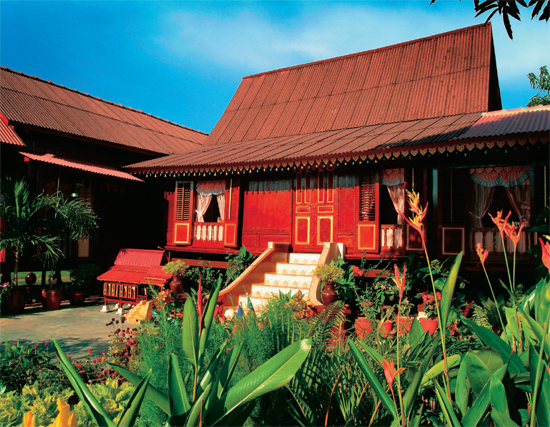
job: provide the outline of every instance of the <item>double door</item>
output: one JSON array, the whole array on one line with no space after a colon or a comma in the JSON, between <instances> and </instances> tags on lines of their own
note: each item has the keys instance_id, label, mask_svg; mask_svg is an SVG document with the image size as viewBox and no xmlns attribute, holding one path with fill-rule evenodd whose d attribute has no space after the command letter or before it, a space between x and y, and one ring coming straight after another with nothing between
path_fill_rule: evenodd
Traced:
<instances>
[{"instance_id":1,"label":"double door","mask_svg":"<svg viewBox=\"0 0 550 427\"><path fill-rule=\"evenodd\" d=\"M336 194L334 182L334 172L321 170L311 172L303 171L296 174L293 214L293 246L295 251L319 252L325 242L333 242L336 237Z\"/></svg>"}]
</instances>

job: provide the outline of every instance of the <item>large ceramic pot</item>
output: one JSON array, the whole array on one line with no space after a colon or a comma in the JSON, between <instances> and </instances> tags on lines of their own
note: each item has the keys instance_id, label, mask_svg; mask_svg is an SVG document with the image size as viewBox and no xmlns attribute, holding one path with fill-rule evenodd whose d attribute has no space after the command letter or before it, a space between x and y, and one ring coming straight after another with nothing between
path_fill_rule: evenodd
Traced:
<instances>
[{"instance_id":1,"label":"large ceramic pot","mask_svg":"<svg viewBox=\"0 0 550 427\"><path fill-rule=\"evenodd\" d=\"M54 289L52 290L42 290L43 302L43 307L49 310L55 310L59 309L63 298L63 289Z\"/></svg>"},{"instance_id":2,"label":"large ceramic pot","mask_svg":"<svg viewBox=\"0 0 550 427\"><path fill-rule=\"evenodd\" d=\"M26 299L28 288L24 286L16 286L10 294L2 298L2 309L5 314L22 314L24 311Z\"/></svg>"},{"instance_id":3,"label":"large ceramic pot","mask_svg":"<svg viewBox=\"0 0 550 427\"><path fill-rule=\"evenodd\" d=\"M322 292L322 301L325 306L327 306L334 302L336 300L337 296L336 292L332 283L324 283L324 286Z\"/></svg>"},{"instance_id":4,"label":"large ceramic pot","mask_svg":"<svg viewBox=\"0 0 550 427\"><path fill-rule=\"evenodd\" d=\"M381 325L381 327L379 324L380 330L380 332L382 336L388 336L392 333L393 327L393 320L385 320Z\"/></svg>"},{"instance_id":5,"label":"large ceramic pot","mask_svg":"<svg viewBox=\"0 0 550 427\"><path fill-rule=\"evenodd\" d=\"M68 298L71 305L79 306L84 305L87 295L86 293L77 292L75 293L71 293Z\"/></svg>"},{"instance_id":6,"label":"large ceramic pot","mask_svg":"<svg viewBox=\"0 0 550 427\"><path fill-rule=\"evenodd\" d=\"M438 321L437 319L419 318L419 321L424 331L429 333L432 334L437 330L438 326Z\"/></svg>"},{"instance_id":7,"label":"large ceramic pot","mask_svg":"<svg viewBox=\"0 0 550 427\"><path fill-rule=\"evenodd\" d=\"M170 289L170 291L174 293L181 294L183 290L183 283L180 277L175 275L174 275L169 285Z\"/></svg>"}]
</instances>

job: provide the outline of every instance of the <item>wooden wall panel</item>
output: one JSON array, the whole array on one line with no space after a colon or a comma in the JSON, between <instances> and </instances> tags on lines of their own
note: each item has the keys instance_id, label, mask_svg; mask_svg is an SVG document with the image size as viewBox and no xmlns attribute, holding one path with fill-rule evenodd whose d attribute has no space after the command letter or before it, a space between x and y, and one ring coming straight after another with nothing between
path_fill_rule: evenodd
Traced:
<instances>
[{"instance_id":1,"label":"wooden wall panel","mask_svg":"<svg viewBox=\"0 0 550 427\"><path fill-rule=\"evenodd\" d=\"M243 244L248 247L246 243L255 244L257 249L264 245L264 236L270 236L281 242L289 242L291 237L292 223L292 179L290 178L274 179L251 180L246 183L243 199Z\"/></svg>"},{"instance_id":2,"label":"wooden wall panel","mask_svg":"<svg viewBox=\"0 0 550 427\"><path fill-rule=\"evenodd\" d=\"M357 221L359 209L356 190L357 186L357 175L337 175L338 214L338 234L355 234L357 229Z\"/></svg>"}]
</instances>

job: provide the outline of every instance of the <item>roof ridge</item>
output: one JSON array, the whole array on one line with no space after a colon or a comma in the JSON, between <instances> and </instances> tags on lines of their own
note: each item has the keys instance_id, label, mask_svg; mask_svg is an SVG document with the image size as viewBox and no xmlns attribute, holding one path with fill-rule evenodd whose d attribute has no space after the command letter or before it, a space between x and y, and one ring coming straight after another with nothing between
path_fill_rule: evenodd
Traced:
<instances>
[{"instance_id":1,"label":"roof ridge","mask_svg":"<svg viewBox=\"0 0 550 427\"><path fill-rule=\"evenodd\" d=\"M483 112L483 117L494 116L504 115L511 114L520 114L537 111L550 110L550 105L536 105L538 106L524 107L519 107L511 109L505 110L507 109L497 110L493 111Z\"/></svg>"},{"instance_id":2,"label":"roof ridge","mask_svg":"<svg viewBox=\"0 0 550 427\"><path fill-rule=\"evenodd\" d=\"M443 33L433 34L433 35L416 39L391 45L364 51L354 53L325 59L292 66L254 74L242 77L242 80L285 71L307 67L311 66L340 60L357 56L383 51L421 42L426 40L440 38L451 34L469 31L473 29L488 26L491 30L491 22L479 24L457 29Z\"/></svg>"},{"instance_id":3,"label":"roof ridge","mask_svg":"<svg viewBox=\"0 0 550 427\"><path fill-rule=\"evenodd\" d=\"M179 124L145 112L141 110L137 110L133 108L129 107L91 95L90 94L81 92L75 89L69 88L63 85L52 82L49 80L45 80L36 76L32 76L27 74L20 71L16 71L4 66L0 66L1 70L9 72L16 74L32 79L76 93L80 95L100 101L104 103L108 104L134 112L142 114L175 126L205 135L209 135L207 133Z\"/></svg>"},{"instance_id":4,"label":"roof ridge","mask_svg":"<svg viewBox=\"0 0 550 427\"><path fill-rule=\"evenodd\" d=\"M141 126L137 124L124 121L114 117L88 110L84 110L75 106L57 102L57 101L39 96L31 95L11 88L3 87L2 89L18 93L23 95L32 96L39 99L59 105L62 105L69 108L102 117L132 126L148 131L186 141L195 144L200 145L202 144L172 134L168 134L157 130Z\"/></svg>"}]
</instances>

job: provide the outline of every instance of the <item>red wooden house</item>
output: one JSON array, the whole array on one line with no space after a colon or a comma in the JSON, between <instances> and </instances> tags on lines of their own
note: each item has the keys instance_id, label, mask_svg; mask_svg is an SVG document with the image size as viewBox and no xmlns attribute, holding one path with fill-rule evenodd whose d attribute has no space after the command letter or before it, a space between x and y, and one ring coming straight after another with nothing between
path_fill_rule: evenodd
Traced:
<instances>
[{"instance_id":1,"label":"red wooden house","mask_svg":"<svg viewBox=\"0 0 550 427\"><path fill-rule=\"evenodd\" d=\"M487 213L512 210L513 221L526 221L530 226L547 201L548 132L550 128L550 111L547 107L502 111L495 56L490 24L470 27L388 47L244 77L222 117L200 148L135 164L128 167L131 172L146 180L153 176L164 188L169 205L166 246L172 257L187 259L198 253L212 259L242 244L250 251L272 259L272 265L261 268L253 280L261 281L261 273L276 272L282 276L298 262L310 277L313 266L336 256L335 244L340 244L340 253L348 259L399 259L414 251L421 251L420 238L401 220L396 210L406 211L405 190L418 190L423 204L429 203L426 233L433 257L444 258L464 250L476 262L475 242L493 243L495 231ZM520 255L535 242L527 227ZM244 289L253 295L251 278ZM264 284L277 279L265 276ZM498 243L494 251L504 250ZM275 267L276 260L285 265Z\"/></svg>"},{"instance_id":2,"label":"red wooden house","mask_svg":"<svg viewBox=\"0 0 550 427\"><path fill-rule=\"evenodd\" d=\"M200 146L205 138L205 134L127 107L97 98L60 85L2 67L0 71L0 118L1 176L26 176L35 192L52 192L59 188L67 195L76 195L89 201L101 220L97 236L93 240L80 242L69 249L63 268L72 267L79 261L94 262L106 269L111 265L121 247L155 247L163 242L157 236L157 231L144 225L161 221L165 214L164 200L151 184L121 170L121 166L136 161L142 161L177 152L182 152ZM32 264L28 258L23 268L39 270L40 266ZM2 274L10 272L10 258L2 267ZM155 209L143 209L144 205L155 206Z\"/></svg>"}]
</instances>

